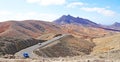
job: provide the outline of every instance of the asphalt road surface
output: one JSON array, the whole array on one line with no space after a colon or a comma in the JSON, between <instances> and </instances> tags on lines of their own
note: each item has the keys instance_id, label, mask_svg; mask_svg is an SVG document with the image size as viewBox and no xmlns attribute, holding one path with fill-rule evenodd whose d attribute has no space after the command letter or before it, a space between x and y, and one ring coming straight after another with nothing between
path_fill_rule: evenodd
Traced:
<instances>
[{"instance_id":1,"label":"asphalt road surface","mask_svg":"<svg viewBox=\"0 0 120 62\"><path fill-rule=\"evenodd\" d=\"M56 40L57 40L65 36L67 36L67 34L63 34L63 35L56 37L43 43L40 44L42 45L38 44L34 45L24 49L16 53L15 54L16 58L17 57L23 58L23 55L26 51L28 53L30 58L37 58L37 55L33 53L34 50L45 46L55 41Z\"/></svg>"}]
</instances>

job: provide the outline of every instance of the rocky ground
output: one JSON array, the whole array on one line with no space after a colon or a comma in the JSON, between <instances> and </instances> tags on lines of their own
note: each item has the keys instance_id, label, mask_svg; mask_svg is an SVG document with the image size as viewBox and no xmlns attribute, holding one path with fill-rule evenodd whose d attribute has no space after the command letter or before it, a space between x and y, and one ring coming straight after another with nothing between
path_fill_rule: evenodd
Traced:
<instances>
[{"instance_id":1,"label":"rocky ground","mask_svg":"<svg viewBox=\"0 0 120 62\"><path fill-rule=\"evenodd\" d=\"M40 42L45 42L42 40L37 40L32 38L28 39L12 38L8 37L0 37L0 56L6 55L9 54L13 54L23 49L36 44Z\"/></svg>"},{"instance_id":2,"label":"rocky ground","mask_svg":"<svg viewBox=\"0 0 120 62\"><path fill-rule=\"evenodd\" d=\"M36 50L35 53L40 56L47 57L45 56L50 57L62 57L71 56L86 55L90 54L90 52L91 52L93 47L95 46L94 43L81 39L75 38L75 37L71 35L68 35L60 39L56 40L52 43L45 46L46 47L39 48L39 50Z\"/></svg>"},{"instance_id":3,"label":"rocky ground","mask_svg":"<svg viewBox=\"0 0 120 62\"><path fill-rule=\"evenodd\" d=\"M6 59L0 58L0 62L119 62L120 60L104 59L92 58L87 58L83 57L83 59L81 56L77 56L75 57L71 57L61 58L63 57L55 58L46 58L32 59Z\"/></svg>"}]
</instances>

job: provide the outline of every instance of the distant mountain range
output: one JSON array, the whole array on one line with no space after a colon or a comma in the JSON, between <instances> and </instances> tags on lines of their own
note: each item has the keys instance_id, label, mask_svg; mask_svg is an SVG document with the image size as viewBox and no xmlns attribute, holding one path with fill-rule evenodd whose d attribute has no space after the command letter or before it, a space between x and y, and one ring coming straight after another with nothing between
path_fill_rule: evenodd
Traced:
<instances>
[{"instance_id":1,"label":"distant mountain range","mask_svg":"<svg viewBox=\"0 0 120 62\"><path fill-rule=\"evenodd\" d=\"M99 27L103 26L101 25L96 23L91 21L91 20L86 19L78 17L74 17L70 15L64 15L59 18L53 21L54 23L59 24L74 24L88 26ZM107 26L112 27L118 27L119 28L120 27L120 23L118 22L113 23L115 24L109 25Z\"/></svg>"},{"instance_id":2,"label":"distant mountain range","mask_svg":"<svg viewBox=\"0 0 120 62\"><path fill-rule=\"evenodd\" d=\"M111 26L118 27L120 27L120 23L116 22Z\"/></svg>"},{"instance_id":3,"label":"distant mountain range","mask_svg":"<svg viewBox=\"0 0 120 62\"><path fill-rule=\"evenodd\" d=\"M54 23L62 25L69 24L80 25L90 27L102 28L102 29L114 31L119 31L120 33L120 23L117 22L112 25L106 26L98 24L87 19L82 18L78 17L74 17L70 15L64 15L58 19L54 21Z\"/></svg>"},{"instance_id":4,"label":"distant mountain range","mask_svg":"<svg viewBox=\"0 0 120 62\"><path fill-rule=\"evenodd\" d=\"M116 22L114 24L105 26L106 25L101 25L101 28L112 31L115 31L120 32L120 23Z\"/></svg>"},{"instance_id":5,"label":"distant mountain range","mask_svg":"<svg viewBox=\"0 0 120 62\"><path fill-rule=\"evenodd\" d=\"M120 30L120 23L116 22L110 26L108 26L109 28L116 29Z\"/></svg>"},{"instance_id":6,"label":"distant mountain range","mask_svg":"<svg viewBox=\"0 0 120 62\"><path fill-rule=\"evenodd\" d=\"M99 27L99 24L98 24L87 19L76 17L74 17L70 15L64 15L58 19L54 21L54 23L59 24L73 24L86 26Z\"/></svg>"}]
</instances>

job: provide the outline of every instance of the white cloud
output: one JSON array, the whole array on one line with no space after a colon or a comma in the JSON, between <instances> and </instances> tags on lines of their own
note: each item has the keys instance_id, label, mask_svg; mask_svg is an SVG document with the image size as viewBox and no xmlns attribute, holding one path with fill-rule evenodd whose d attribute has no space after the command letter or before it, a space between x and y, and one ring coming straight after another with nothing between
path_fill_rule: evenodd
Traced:
<instances>
[{"instance_id":1,"label":"white cloud","mask_svg":"<svg viewBox=\"0 0 120 62\"><path fill-rule=\"evenodd\" d=\"M0 10L0 15L5 16L3 15L8 15L13 14L9 11L2 10L1 12Z\"/></svg>"},{"instance_id":2,"label":"white cloud","mask_svg":"<svg viewBox=\"0 0 120 62\"><path fill-rule=\"evenodd\" d=\"M73 8L77 6L82 6L87 4L80 2L74 2L67 5L68 8Z\"/></svg>"},{"instance_id":3,"label":"white cloud","mask_svg":"<svg viewBox=\"0 0 120 62\"><path fill-rule=\"evenodd\" d=\"M65 3L67 1L65 0L25 0L29 3L36 3L44 6L53 5L61 5Z\"/></svg>"},{"instance_id":4,"label":"white cloud","mask_svg":"<svg viewBox=\"0 0 120 62\"><path fill-rule=\"evenodd\" d=\"M29 3L34 3L39 2L39 0L25 0Z\"/></svg>"},{"instance_id":5,"label":"white cloud","mask_svg":"<svg viewBox=\"0 0 120 62\"><path fill-rule=\"evenodd\" d=\"M83 7L79 9L89 12L96 12L103 15L108 16L114 16L116 13L114 11L106 9L107 8L103 8L95 7L91 8L85 7Z\"/></svg>"},{"instance_id":6,"label":"white cloud","mask_svg":"<svg viewBox=\"0 0 120 62\"><path fill-rule=\"evenodd\" d=\"M19 21L24 20L28 20L32 19L37 20L49 21L50 22L56 19L57 17L58 19L58 15L53 14L43 13L33 12L35 11L31 12L26 12L22 13L16 12L7 12L4 11L0 12L0 22L6 21L9 20L15 20Z\"/></svg>"}]
</instances>

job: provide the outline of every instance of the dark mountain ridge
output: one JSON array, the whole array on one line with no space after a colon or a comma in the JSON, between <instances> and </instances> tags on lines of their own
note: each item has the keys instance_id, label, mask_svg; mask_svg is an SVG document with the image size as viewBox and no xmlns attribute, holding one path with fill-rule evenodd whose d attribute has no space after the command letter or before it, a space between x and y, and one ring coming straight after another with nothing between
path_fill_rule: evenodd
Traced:
<instances>
[{"instance_id":1,"label":"dark mountain ridge","mask_svg":"<svg viewBox=\"0 0 120 62\"><path fill-rule=\"evenodd\" d=\"M87 19L82 18L78 17L74 17L70 15L64 15L58 19L54 21L54 23L59 24L73 24L86 26L99 27L99 24L93 22Z\"/></svg>"}]
</instances>

